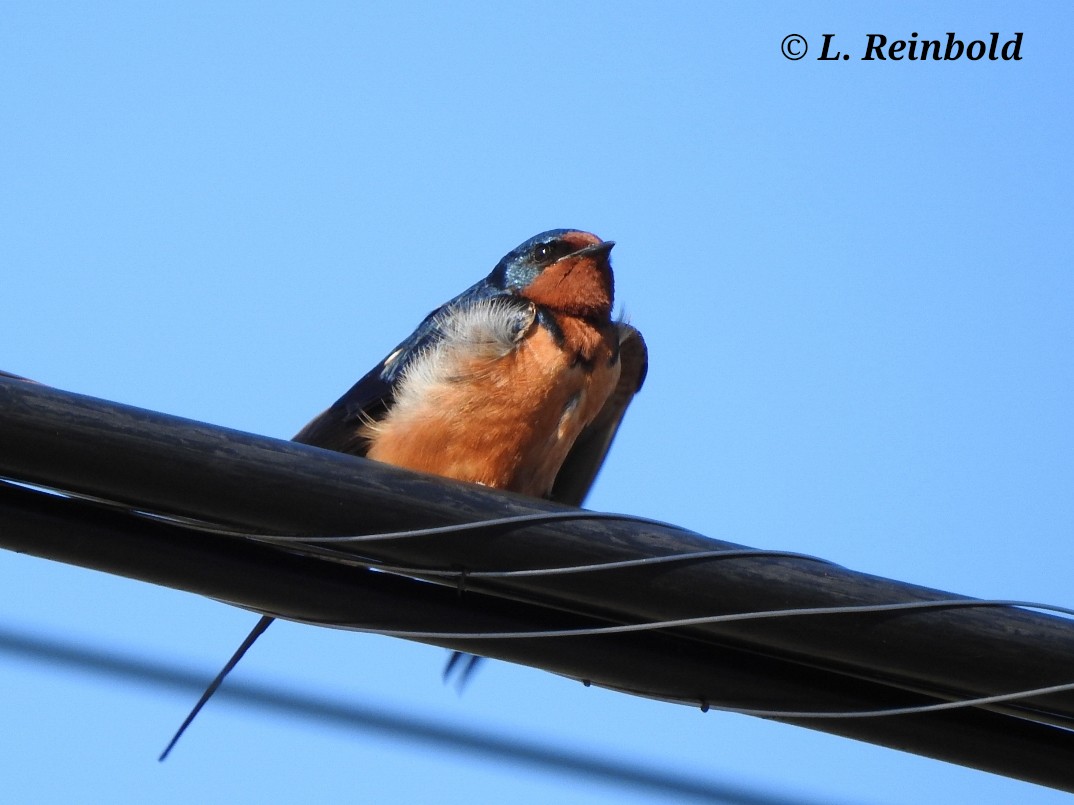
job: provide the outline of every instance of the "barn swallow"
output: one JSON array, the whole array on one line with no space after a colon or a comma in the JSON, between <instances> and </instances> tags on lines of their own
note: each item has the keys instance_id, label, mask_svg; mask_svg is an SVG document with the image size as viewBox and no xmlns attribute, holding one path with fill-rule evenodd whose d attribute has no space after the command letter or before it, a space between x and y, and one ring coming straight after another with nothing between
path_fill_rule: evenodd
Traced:
<instances>
[{"instance_id":1,"label":"barn swallow","mask_svg":"<svg viewBox=\"0 0 1074 805\"><path fill-rule=\"evenodd\" d=\"M434 311L404 340L336 402L304 427L292 441L389 463L398 466L580 506L598 472L629 403L644 381L648 363L645 343L637 329L612 318L614 284L609 255L614 243L580 230L556 229L534 236L501 258L489 275ZM165 756L226 675L273 619L265 615L205 692L161 757ZM445 671L445 677L464 655L455 652ZM471 658L462 674L465 679L477 658Z\"/></svg>"}]
</instances>

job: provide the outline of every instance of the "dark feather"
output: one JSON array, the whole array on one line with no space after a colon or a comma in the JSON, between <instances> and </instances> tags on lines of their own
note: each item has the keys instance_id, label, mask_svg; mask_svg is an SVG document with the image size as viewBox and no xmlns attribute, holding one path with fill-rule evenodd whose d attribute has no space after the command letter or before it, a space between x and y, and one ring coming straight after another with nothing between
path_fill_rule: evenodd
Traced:
<instances>
[{"instance_id":1,"label":"dark feather","mask_svg":"<svg viewBox=\"0 0 1074 805\"><path fill-rule=\"evenodd\" d=\"M549 498L554 501L575 506L581 506L595 480L629 404L644 382L648 366L646 345L639 331L629 325L619 324L621 374L617 386L593 422L580 433L557 475Z\"/></svg>"},{"instance_id":2,"label":"dark feather","mask_svg":"<svg viewBox=\"0 0 1074 805\"><path fill-rule=\"evenodd\" d=\"M508 292L498 289L486 278L428 314L411 335L397 346L388 356L359 380L336 402L304 427L292 440L301 443L360 456L365 456L367 445L360 435L361 424L381 418L392 404L396 387L406 368L416 357L442 340L444 336L441 323L454 312L480 301L500 296L514 296Z\"/></svg>"}]
</instances>

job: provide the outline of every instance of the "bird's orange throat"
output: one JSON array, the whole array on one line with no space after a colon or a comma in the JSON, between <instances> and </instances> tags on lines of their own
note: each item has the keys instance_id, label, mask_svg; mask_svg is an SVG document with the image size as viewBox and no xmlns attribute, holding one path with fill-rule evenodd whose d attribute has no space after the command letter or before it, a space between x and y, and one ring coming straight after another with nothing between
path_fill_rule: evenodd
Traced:
<instances>
[{"instance_id":1,"label":"bird's orange throat","mask_svg":"<svg viewBox=\"0 0 1074 805\"><path fill-rule=\"evenodd\" d=\"M612 272L606 255L581 254L569 256L548 267L522 291L521 295L546 308L569 315L595 320L609 320L613 306L614 286Z\"/></svg>"}]
</instances>

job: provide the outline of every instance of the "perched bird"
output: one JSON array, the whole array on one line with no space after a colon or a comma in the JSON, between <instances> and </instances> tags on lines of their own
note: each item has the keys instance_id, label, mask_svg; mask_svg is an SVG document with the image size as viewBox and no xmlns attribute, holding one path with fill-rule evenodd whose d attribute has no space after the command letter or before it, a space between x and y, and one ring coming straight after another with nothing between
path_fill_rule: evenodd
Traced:
<instances>
[{"instance_id":1,"label":"perched bird","mask_svg":"<svg viewBox=\"0 0 1074 805\"><path fill-rule=\"evenodd\" d=\"M326 411L294 436L294 441L358 455L413 469L574 504L582 503L626 407L645 377L645 345L636 329L612 320L613 278L608 254L614 244L576 230L552 230L531 238L506 255L486 277L427 316L415 331ZM570 456L575 445L588 456ZM559 477L566 468L570 477Z\"/></svg>"},{"instance_id":2,"label":"perched bird","mask_svg":"<svg viewBox=\"0 0 1074 805\"><path fill-rule=\"evenodd\" d=\"M647 350L638 330L612 318L614 284L609 255L614 243L580 230L556 229L533 236L503 257L489 275L428 315L414 332L329 408L300 430L293 441L377 460L407 468L580 506L597 474L629 402L642 385L647 369ZM265 615L204 694L163 754L162 760L229 671L273 619ZM455 654L444 672L446 676L462 655ZM464 678L473 667L474 657L463 673Z\"/></svg>"}]
</instances>

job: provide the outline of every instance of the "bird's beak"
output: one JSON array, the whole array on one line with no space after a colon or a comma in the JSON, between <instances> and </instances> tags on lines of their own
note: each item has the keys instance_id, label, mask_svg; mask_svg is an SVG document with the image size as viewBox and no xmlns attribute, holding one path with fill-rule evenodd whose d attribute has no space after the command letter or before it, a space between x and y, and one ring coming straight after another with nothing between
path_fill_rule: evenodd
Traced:
<instances>
[{"instance_id":1,"label":"bird's beak","mask_svg":"<svg viewBox=\"0 0 1074 805\"><path fill-rule=\"evenodd\" d=\"M603 242L586 247L567 256L569 257L592 256L606 255L615 245L615 241L603 241Z\"/></svg>"}]
</instances>

